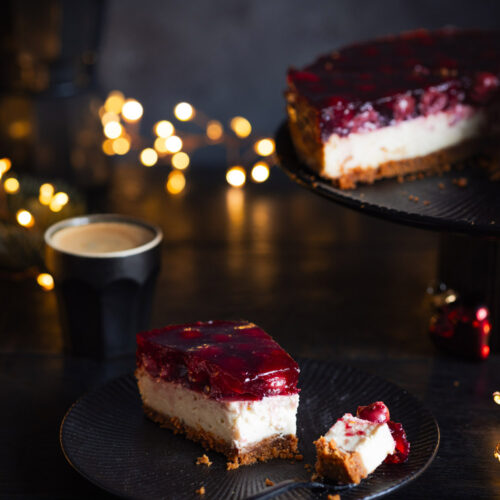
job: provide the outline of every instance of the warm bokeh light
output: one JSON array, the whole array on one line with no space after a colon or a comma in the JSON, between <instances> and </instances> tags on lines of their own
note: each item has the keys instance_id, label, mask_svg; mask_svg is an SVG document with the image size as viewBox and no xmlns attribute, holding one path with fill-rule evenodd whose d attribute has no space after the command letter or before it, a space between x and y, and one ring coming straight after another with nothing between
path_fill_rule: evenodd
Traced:
<instances>
[{"instance_id":1,"label":"warm bokeh light","mask_svg":"<svg viewBox=\"0 0 500 500\"><path fill-rule=\"evenodd\" d=\"M0 175L4 174L6 172L11 168L11 160L8 158L4 158L0 159Z\"/></svg>"},{"instance_id":2,"label":"warm bokeh light","mask_svg":"<svg viewBox=\"0 0 500 500\"><path fill-rule=\"evenodd\" d=\"M182 149L183 143L181 138L177 136L174 135L166 139L165 146L168 152L172 153L176 153L180 151Z\"/></svg>"},{"instance_id":3,"label":"warm bokeh light","mask_svg":"<svg viewBox=\"0 0 500 500\"><path fill-rule=\"evenodd\" d=\"M146 148L141 151L140 156L140 160L142 164L148 167L152 166L156 164L158 160L158 155L156 151L152 148Z\"/></svg>"},{"instance_id":4,"label":"warm bokeh light","mask_svg":"<svg viewBox=\"0 0 500 500\"><path fill-rule=\"evenodd\" d=\"M154 127L155 134L159 137L166 138L171 136L175 132L175 128L171 122L166 120L162 120L162 121L157 122Z\"/></svg>"},{"instance_id":5,"label":"warm bokeh light","mask_svg":"<svg viewBox=\"0 0 500 500\"><path fill-rule=\"evenodd\" d=\"M137 100L133 99L127 99L123 105L121 112L122 115L125 120L130 122L134 122L138 120L142 117L143 113L143 108L141 104Z\"/></svg>"},{"instance_id":6,"label":"warm bokeh light","mask_svg":"<svg viewBox=\"0 0 500 500\"><path fill-rule=\"evenodd\" d=\"M157 137L155 140L154 144L154 148L157 152L162 153L167 153L168 151L167 147L166 146L166 138L161 137Z\"/></svg>"},{"instance_id":7,"label":"warm bokeh light","mask_svg":"<svg viewBox=\"0 0 500 500\"><path fill-rule=\"evenodd\" d=\"M33 226L35 222L33 217L31 213L24 209L20 209L16 214L16 219L19 224L20 225L24 227L31 227Z\"/></svg>"},{"instance_id":8,"label":"warm bokeh light","mask_svg":"<svg viewBox=\"0 0 500 500\"><path fill-rule=\"evenodd\" d=\"M123 93L119 91L115 90L110 92L104 104L104 109L108 112L119 114L121 111L125 101L125 97Z\"/></svg>"},{"instance_id":9,"label":"warm bokeh light","mask_svg":"<svg viewBox=\"0 0 500 500\"><path fill-rule=\"evenodd\" d=\"M40 273L37 277L37 282L41 288L42 288L46 291L48 291L53 290L54 286L54 282L53 278L50 274L46 273Z\"/></svg>"},{"instance_id":10,"label":"warm bokeh light","mask_svg":"<svg viewBox=\"0 0 500 500\"><path fill-rule=\"evenodd\" d=\"M212 120L208 122L206 129L206 134L209 139L213 141L217 141L221 139L223 135L224 131L222 124L218 121L216 120Z\"/></svg>"},{"instance_id":11,"label":"warm bokeh light","mask_svg":"<svg viewBox=\"0 0 500 500\"><path fill-rule=\"evenodd\" d=\"M55 194L54 195L49 204L49 209L54 212L60 212L63 208L69 201L69 196L64 192L59 192Z\"/></svg>"},{"instance_id":12,"label":"warm bokeh light","mask_svg":"<svg viewBox=\"0 0 500 500\"><path fill-rule=\"evenodd\" d=\"M250 122L246 118L239 116L231 118L230 125L231 128L237 136L241 138L245 138L249 136L252 132L252 128Z\"/></svg>"},{"instance_id":13,"label":"warm bokeh light","mask_svg":"<svg viewBox=\"0 0 500 500\"><path fill-rule=\"evenodd\" d=\"M500 391L495 391L493 394L493 399L496 404L500 405Z\"/></svg>"},{"instance_id":14,"label":"warm bokeh light","mask_svg":"<svg viewBox=\"0 0 500 500\"><path fill-rule=\"evenodd\" d=\"M494 451L494 457L498 459L500 462L500 443L498 443Z\"/></svg>"},{"instance_id":15,"label":"warm bokeh light","mask_svg":"<svg viewBox=\"0 0 500 500\"><path fill-rule=\"evenodd\" d=\"M176 105L174 109L174 114L177 119L181 121L188 121L192 119L195 115L195 111L193 107L189 103L185 102L181 102Z\"/></svg>"},{"instance_id":16,"label":"warm bokeh light","mask_svg":"<svg viewBox=\"0 0 500 500\"><path fill-rule=\"evenodd\" d=\"M270 172L269 165L265 162L257 162L253 167L251 171L251 176L254 181L258 183L264 182L269 178Z\"/></svg>"},{"instance_id":17,"label":"warm bokeh light","mask_svg":"<svg viewBox=\"0 0 500 500\"><path fill-rule=\"evenodd\" d=\"M115 154L120 155L124 155L128 153L130 149L130 142L128 138L124 137L119 137L112 142L112 149Z\"/></svg>"},{"instance_id":18,"label":"warm bokeh light","mask_svg":"<svg viewBox=\"0 0 500 500\"><path fill-rule=\"evenodd\" d=\"M16 120L9 124L7 130L9 136L13 139L22 139L26 137L30 134L32 129L30 121L26 120Z\"/></svg>"},{"instance_id":19,"label":"warm bokeh light","mask_svg":"<svg viewBox=\"0 0 500 500\"><path fill-rule=\"evenodd\" d=\"M4 189L7 193L11 194L15 194L19 191L20 187L19 181L15 178L13 177L9 177L11 178L7 178L4 182Z\"/></svg>"},{"instance_id":20,"label":"warm bokeh light","mask_svg":"<svg viewBox=\"0 0 500 500\"><path fill-rule=\"evenodd\" d=\"M113 121L104 125L104 134L107 138L111 139L115 139L119 137L122 133L123 129L122 125L117 122Z\"/></svg>"},{"instance_id":21,"label":"warm bokeh light","mask_svg":"<svg viewBox=\"0 0 500 500\"><path fill-rule=\"evenodd\" d=\"M234 187L241 187L245 184L246 180L246 174L244 169L240 166L234 166L229 169L226 174L226 179L229 184Z\"/></svg>"},{"instance_id":22,"label":"warm bokeh light","mask_svg":"<svg viewBox=\"0 0 500 500\"><path fill-rule=\"evenodd\" d=\"M118 115L115 113L111 112L107 112L102 116L101 121L102 125L104 126L109 123L114 122L118 122L119 124L120 119Z\"/></svg>"},{"instance_id":23,"label":"warm bokeh light","mask_svg":"<svg viewBox=\"0 0 500 500\"><path fill-rule=\"evenodd\" d=\"M105 154L109 156L110 156L114 155L113 144L113 140L109 139L107 139L103 141L102 145L102 149Z\"/></svg>"},{"instance_id":24,"label":"warm bokeh light","mask_svg":"<svg viewBox=\"0 0 500 500\"><path fill-rule=\"evenodd\" d=\"M49 205L55 190L53 185L49 183L45 183L40 186L39 193L39 200L41 204L45 205Z\"/></svg>"},{"instance_id":25,"label":"warm bokeh light","mask_svg":"<svg viewBox=\"0 0 500 500\"><path fill-rule=\"evenodd\" d=\"M185 169L189 166L190 162L190 159L188 154L184 152L178 152L173 155L171 159L171 163L174 168L181 170Z\"/></svg>"},{"instance_id":26,"label":"warm bokeh light","mask_svg":"<svg viewBox=\"0 0 500 500\"><path fill-rule=\"evenodd\" d=\"M275 145L274 140L269 138L265 138L260 140L255 143L254 148L255 152L261 156L267 156L271 155L274 151L275 149Z\"/></svg>"},{"instance_id":27,"label":"warm bokeh light","mask_svg":"<svg viewBox=\"0 0 500 500\"><path fill-rule=\"evenodd\" d=\"M185 177L183 173L177 170L170 172L166 184L166 190L171 194L178 194L184 190L186 183Z\"/></svg>"}]
</instances>

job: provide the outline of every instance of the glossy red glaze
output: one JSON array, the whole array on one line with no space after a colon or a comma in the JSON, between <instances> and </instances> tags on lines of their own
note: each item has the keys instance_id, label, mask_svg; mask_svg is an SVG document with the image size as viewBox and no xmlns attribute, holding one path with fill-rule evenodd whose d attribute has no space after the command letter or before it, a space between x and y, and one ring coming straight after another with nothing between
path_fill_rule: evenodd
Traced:
<instances>
[{"instance_id":1,"label":"glossy red glaze","mask_svg":"<svg viewBox=\"0 0 500 500\"><path fill-rule=\"evenodd\" d=\"M401 463L406 461L408 457L410 449L410 444L407 438L404 430L402 424L391 421L389 410L383 402L379 401L366 406L359 406L357 410L357 417L375 423L387 423L387 424L396 443L396 447L395 451L392 455L388 455L385 460L386 463Z\"/></svg>"},{"instance_id":2,"label":"glossy red glaze","mask_svg":"<svg viewBox=\"0 0 500 500\"><path fill-rule=\"evenodd\" d=\"M476 107L484 106L491 102L500 100L499 80L500 72L500 32L471 30L444 29L433 32L420 30L349 46L331 54L323 56L302 70L290 69L288 73L288 100L292 105L301 98L316 111L321 135L325 139L333 133L344 136L354 132L364 132L420 116L448 110L459 115L463 112L460 105L466 104Z\"/></svg>"},{"instance_id":3,"label":"glossy red glaze","mask_svg":"<svg viewBox=\"0 0 500 500\"><path fill-rule=\"evenodd\" d=\"M391 421L387 422L387 423L391 432L392 436L396 443L395 453L387 456L384 463L402 463L406 461L408 457L410 450L410 444L408 440L405 432L403 428L402 424Z\"/></svg>"},{"instance_id":4,"label":"glossy red glaze","mask_svg":"<svg viewBox=\"0 0 500 500\"><path fill-rule=\"evenodd\" d=\"M190 389L204 393L215 399L250 400L259 400L266 396L295 394L299 392L297 385L299 370L297 363L262 329L251 323L244 321L210 321L168 326L165 328L137 334L137 367L143 367L152 376L168 381L180 383Z\"/></svg>"},{"instance_id":5,"label":"glossy red glaze","mask_svg":"<svg viewBox=\"0 0 500 500\"><path fill-rule=\"evenodd\" d=\"M357 417L371 422L378 423L387 423L390 419L390 415L389 410L383 402L379 401L366 406L359 406L357 410Z\"/></svg>"}]
</instances>

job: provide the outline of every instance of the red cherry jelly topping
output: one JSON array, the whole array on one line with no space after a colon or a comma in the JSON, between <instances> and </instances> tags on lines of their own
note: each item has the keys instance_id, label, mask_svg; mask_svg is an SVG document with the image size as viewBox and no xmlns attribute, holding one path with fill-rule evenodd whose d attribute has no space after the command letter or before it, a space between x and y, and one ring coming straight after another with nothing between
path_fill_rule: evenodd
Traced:
<instances>
[{"instance_id":1,"label":"red cherry jelly topping","mask_svg":"<svg viewBox=\"0 0 500 500\"><path fill-rule=\"evenodd\" d=\"M406 461L408 457L410 450L410 444L408 440L405 432L403 428L402 424L391 421L387 422L387 423L391 432L392 436L396 443L395 451L392 455L388 455L385 460L385 463L402 463Z\"/></svg>"},{"instance_id":2,"label":"red cherry jelly topping","mask_svg":"<svg viewBox=\"0 0 500 500\"><path fill-rule=\"evenodd\" d=\"M333 133L344 136L354 132L366 132L402 121L443 111L460 114L460 106L465 105L480 107L500 99L500 31L461 30L448 28L432 32L420 30L349 46L331 54L323 56L300 71L289 69L287 99L292 109L301 101L311 107L324 140Z\"/></svg>"},{"instance_id":3,"label":"red cherry jelly topping","mask_svg":"<svg viewBox=\"0 0 500 500\"><path fill-rule=\"evenodd\" d=\"M389 410L383 402L379 401L371 404L367 406L359 406L357 410L357 417L375 423L387 423L390 419L390 415Z\"/></svg>"},{"instance_id":4,"label":"red cherry jelly topping","mask_svg":"<svg viewBox=\"0 0 500 500\"><path fill-rule=\"evenodd\" d=\"M193 390L204 393L215 399L250 400L259 400L266 396L295 394L299 392L297 385L299 370L297 363L264 331L254 324L244 321L210 321L168 326L164 328L137 334L137 367L145 369L151 376L167 381L179 383Z\"/></svg>"},{"instance_id":5,"label":"red cherry jelly topping","mask_svg":"<svg viewBox=\"0 0 500 500\"><path fill-rule=\"evenodd\" d=\"M395 451L392 455L388 455L385 460L385 463L402 463L406 461L408 457L410 449L410 444L407 438L404 430L402 424L391 421L389 410L383 402L379 401L366 406L359 406L357 410L357 417L375 423L387 423L387 424L396 443Z\"/></svg>"}]
</instances>

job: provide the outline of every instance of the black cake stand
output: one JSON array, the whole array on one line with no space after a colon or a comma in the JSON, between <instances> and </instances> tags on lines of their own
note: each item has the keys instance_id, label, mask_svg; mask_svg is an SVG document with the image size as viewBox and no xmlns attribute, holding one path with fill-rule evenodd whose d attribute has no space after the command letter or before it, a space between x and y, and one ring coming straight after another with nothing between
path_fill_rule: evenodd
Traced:
<instances>
[{"instance_id":1,"label":"black cake stand","mask_svg":"<svg viewBox=\"0 0 500 500\"><path fill-rule=\"evenodd\" d=\"M386 220L440 232L439 280L462 294L480 298L490 307L493 329L491 339L492 350L499 351L500 295L500 182L491 181L488 169L465 167L461 170L455 168L438 176L434 176L401 183L394 179L381 180L371 185L360 185L356 190L339 190L298 160L286 122L276 132L276 148L280 165L293 180L317 194L350 208Z\"/></svg>"}]
</instances>

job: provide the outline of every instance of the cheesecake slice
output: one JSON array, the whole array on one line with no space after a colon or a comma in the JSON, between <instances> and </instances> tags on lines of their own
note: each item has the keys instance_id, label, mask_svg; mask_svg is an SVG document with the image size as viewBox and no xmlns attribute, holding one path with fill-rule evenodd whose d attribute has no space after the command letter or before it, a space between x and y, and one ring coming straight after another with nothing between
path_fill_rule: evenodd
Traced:
<instances>
[{"instance_id":1,"label":"cheesecake slice","mask_svg":"<svg viewBox=\"0 0 500 500\"><path fill-rule=\"evenodd\" d=\"M299 372L298 364L265 332L254 324L244 321L210 321L170 326L137 335L137 364L136 375L145 413L152 420L201 444L205 447L225 454L229 460L228 468L276 458L293 458L297 452L296 417L299 397L297 385Z\"/></svg>"},{"instance_id":2,"label":"cheesecake slice","mask_svg":"<svg viewBox=\"0 0 500 500\"><path fill-rule=\"evenodd\" d=\"M389 410L383 402L378 401L366 406L359 406L355 417L348 412L334 424L327 433L314 442L317 451L316 474L341 483L358 483L369 475L383 462L394 464L404 463L408 458L410 450L410 444L402 425L391 420Z\"/></svg>"},{"instance_id":3,"label":"cheesecake slice","mask_svg":"<svg viewBox=\"0 0 500 500\"><path fill-rule=\"evenodd\" d=\"M358 483L376 469L390 454L394 453L396 444L386 423L375 423L355 417L351 414L347 413L335 423L327 433L316 441L317 456L316 471L319 475L327 477L342 483Z\"/></svg>"},{"instance_id":4,"label":"cheesecake slice","mask_svg":"<svg viewBox=\"0 0 500 500\"><path fill-rule=\"evenodd\" d=\"M450 163L461 161L482 150L500 134L495 125L498 121L500 97L500 32L472 30L444 29L432 32L420 30L349 46L321 57L303 69L289 69L288 76L287 104L289 128L296 151L303 162L341 188L354 188L358 182L372 183L375 179L448 169Z\"/></svg>"}]
</instances>

